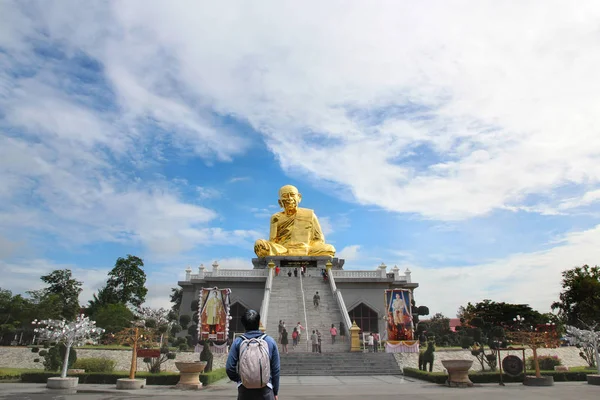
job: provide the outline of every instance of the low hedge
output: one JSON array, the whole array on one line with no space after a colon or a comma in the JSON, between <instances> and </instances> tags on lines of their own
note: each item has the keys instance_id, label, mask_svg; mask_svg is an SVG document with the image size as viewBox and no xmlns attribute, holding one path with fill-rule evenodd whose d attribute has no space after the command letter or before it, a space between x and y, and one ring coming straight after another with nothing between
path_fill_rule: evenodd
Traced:
<instances>
[{"instance_id":1,"label":"low hedge","mask_svg":"<svg viewBox=\"0 0 600 400\"><path fill-rule=\"evenodd\" d=\"M79 377L79 383L86 384L116 384L118 378L127 378L129 374L123 370L122 372L100 373L88 373L68 375ZM136 378L145 378L147 385L174 385L178 383L179 379L179 373L173 372L163 372L159 374L152 374L148 372L136 372ZM58 372L39 371L41 372L29 372L21 374L21 381L28 383L46 383L48 378L60 376ZM222 368L200 375L200 380L203 385L209 385L225 377L226 373L224 368Z\"/></svg>"},{"instance_id":2,"label":"low hedge","mask_svg":"<svg viewBox=\"0 0 600 400\"><path fill-rule=\"evenodd\" d=\"M404 376L416 378L438 384L444 384L447 378L447 374L443 372L428 372L413 368L404 368ZM592 371L588 372L582 371L542 371L542 376L553 376L555 382L574 381L587 381L587 373L595 373ZM500 383L500 375L498 371L494 372L473 372L469 374L470 380L474 383ZM523 382L523 374L515 377L503 374L503 381L507 383L514 382ZM527 375L535 375L535 371L527 371Z\"/></svg>"}]
</instances>

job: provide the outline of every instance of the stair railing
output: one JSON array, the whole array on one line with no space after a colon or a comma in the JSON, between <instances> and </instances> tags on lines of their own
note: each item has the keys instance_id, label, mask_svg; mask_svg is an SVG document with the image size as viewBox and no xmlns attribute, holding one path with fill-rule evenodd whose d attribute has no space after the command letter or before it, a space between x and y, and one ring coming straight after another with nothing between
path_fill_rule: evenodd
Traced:
<instances>
[{"instance_id":1,"label":"stair railing","mask_svg":"<svg viewBox=\"0 0 600 400\"><path fill-rule=\"evenodd\" d=\"M271 291L273 282L274 268L268 268L268 273L266 281L264 293L260 313L263 327L266 332L268 317L268 312L269 308Z\"/></svg>"},{"instance_id":2,"label":"stair railing","mask_svg":"<svg viewBox=\"0 0 600 400\"><path fill-rule=\"evenodd\" d=\"M352 325L345 303L343 299L341 291L337 288L331 268L328 268L327 271L328 276L331 290L335 297L339 306L345 326L345 331L346 337L350 337L350 332L349 330Z\"/></svg>"},{"instance_id":3,"label":"stair railing","mask_svg":"<svg viewBox=\"0 0 600 400\"><path fill-rule=\"evenodd\" d=\"M300 274L300 282L302 297L303 307L305 322L305 329L306 335L305 333L306 340L307 350L308 352L310 348L309 345L309 331L307 314L306 307L305 294L303 286L303 278L301 272Z\"/></svg>"}]
</instances>

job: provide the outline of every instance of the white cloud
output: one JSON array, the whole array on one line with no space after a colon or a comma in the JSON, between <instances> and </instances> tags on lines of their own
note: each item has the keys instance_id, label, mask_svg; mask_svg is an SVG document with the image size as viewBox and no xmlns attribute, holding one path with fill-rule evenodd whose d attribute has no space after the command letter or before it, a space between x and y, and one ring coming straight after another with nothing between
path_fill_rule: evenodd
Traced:
<instances>
[{"instance_id":1,"label":"white cloud","mask_svg":"<svg viewBox=\"0 0 600 400\"><path fill-rule=\"evenodd\" d=\"M349 245L340 250L336 252L336 257L347 260L346 261L346 262L359 260L360 256L360 250L361 246L359 245Z\"/></svg>"},{"instance_id":2,"label":"white cloud","mask_svg":"<svg viewBox=\"0 0 600 400\"><path fill-rule=\"evenodd\" d=\"M319 223L321 227L323 233L326 237L332 233L334 232L334 230L331 222L330 217L324 216L326 217L319 217Z\"/></svg>"},{"instance_id":3,"label":"white cloud","mask_svg":"<svg viewBox=\"0 0 600 400\"><path fill-rule=\"evenodd\" d=\"M551 303L558 300L561 289L562 271L586 264L593 266L600 257L600 249L597 244L600 240L600 224L589 230L567 234L551 248L540 252L514 254L485 264L439 268L414 264L406 264L401 267L409 267L412 271L412 280L420 285L414 295L419 305L427 305L432 313L441 312L450 317L455 316L459 306L487 299L500 302L529 304L540 312L549 312Z\"/></svg>"},{"instance_id":4,"label":"white cloud","mask_svg":"<svg viewBox=\"0 0 600 400\"><path fill-rule=\"evenodd\" d=\"M218 190L214 188L197 186L199 187L196 187L197 192L200 199L213 199L218 198L222 196L222 193Z\"/></svg>"},{"instance_id":5,"label":"white cloud","mask_svg":"<svg viewBox=\"0 0 600 400\"><path fill-rule=\"evenodd\" d=\"M228 160L247 149L248 142L210 121L211 112L233 115L248 122L262 134L284 169L294 174L303 173L345 188L359 203L374 204L392 211L419 213L427 217L452 220L485 214L495 209L517 207L532 193L544 196L557 187L572 184L595 188L600 182L600 141L594 124L600 85L593 68L600 60L595 38L600 9L595 2L581 3L577 9L563 3L529 3L500 7L492 1L476 5L436 3L434 13L429 3L350 4L341 11L336 5L303 3L303 7L290 8L276 1L251 6L199 5L193 2L170 3L129 1L81 7L77 3L45 2L43 19L50 38L65 43L70 50L82 50L99 59L123 109L120 122L126 127L142 118L151 118L174 130L174 142L189 146L198 154ZM42 99L9 117L39 126L53 113L37 113L49 104ZM103 132L87 113L73 113L68 120L99 135ZM33 24L29 21L19 29L13 24L9 35L24 47L25 41L14 37ZM75 135L83 130L63 128L65 134Z\"/></svg>"},{"instance_id":6,"label":"white cloud","mask_svg":"<svg viewBox=\"0 0 600 400\"><path fill-rule=\"evenodd\" d=\"M102 61L122 103L133 117L146 114L169 125L182 127L181 140L193 141L197 136L224 160L239 150L230 148L238 139L222 141L190 104L241 118L265 135L266 142L287 172L301 173L345 187L359 203L377 205L388 210L419 213L427 217L452 220L485 214L495 209L520 205L529 194L544 195L563 184L598 186L600 145L595 120L600 82L594 69L600 60L595 31L600 17L600 7L594 2L581 3L575 8L565 3L532 2L500 7L496 2L456 3L352 3L339 10L338 5L306 2L298 9L276 2L248 5L201 5L191 2L113 2L109 8L69 5L69 12L60 12L63 2L47 7L46 22L51 36L92 54Z\"/></svg>"},{"instance_id":7,"label":"white cloud","mask_svg":"<svg viewBox=\"0 0 600 400\"><path fill-rule=\"evenodd\" d=\"M58 269L70 269L74 278L82 283L82 292L79 297L80 304L85 305L88 301L92 299L92 295L101 287L105 285L108 273L111 269L95 268L85 269L69 264L59 264L45 259L35 258L29 258L26 260L11 262L0 261L0 273L3 277L2 283L0 287L11 290L14 294L40 289L46 286L41 280L40 277Z\"/></svg>"}]
</instances>

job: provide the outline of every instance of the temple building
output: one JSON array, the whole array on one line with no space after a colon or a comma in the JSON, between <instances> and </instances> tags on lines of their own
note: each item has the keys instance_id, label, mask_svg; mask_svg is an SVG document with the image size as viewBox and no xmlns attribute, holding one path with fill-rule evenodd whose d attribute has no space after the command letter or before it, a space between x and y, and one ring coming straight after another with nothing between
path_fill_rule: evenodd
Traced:
<instances>
[{"instance_id":1,"label":"temple building","mask_svg":"<svg viewBox=\"0 0 600 400\"><path fill-rule=\"evenodd\" d=\"M401 347L413 344L412 308L414 291L419 285L411 280L411 270L400 271L396 266L390 268L383 263L370 270L345 269L345 260L336 258L334 246L326 243L315 213L311 210L297 207L302 197L296 188L288 185L281 188L279 194L279 204L284 211L272 215L269 240L257 239L254 250L258 257L248 261L254 268L242 269L229 269L215 262L209 269L201 265L194 271L190 266L186 270L185 280L177 282L183 289L181 313L193 317L196 310L191 307L195 300L202 302L201 290L210 288L229 289L228 301L229 325L227 331L210 333L215 341L223 341L244 331L240 321L241 316L246 309L260 310L262 325L271 336L277 338L279 321L285 321L291 344L292 333L297 324L301 325L301 342L305 341L313 330L318 330L329 339L323 341L323 351L340 352L349 351L348 330L354 322L363 333L379 333L381 339ZM341 338L334 343L329 340L330 328L334 325ZM300 351L305 350L304 346L298 346Z\"/></svg>"}]
</instances>

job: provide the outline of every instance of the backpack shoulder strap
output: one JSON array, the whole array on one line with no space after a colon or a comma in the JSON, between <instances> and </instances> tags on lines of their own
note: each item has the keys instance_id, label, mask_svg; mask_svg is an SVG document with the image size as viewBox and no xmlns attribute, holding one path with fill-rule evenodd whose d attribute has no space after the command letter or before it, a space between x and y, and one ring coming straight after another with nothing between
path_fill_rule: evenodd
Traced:
<instances>
[{"instance_id":1,"label":"backpack shoulder strap","mask_svg":"<svg viewBox=\"0 0 600 400\"><path fill-rule=\"evenodd\" d=\"M257 339L261 339L264 340L267 335L268 334L263 334Z\"/></svg>"},{"instance_id":2,"label":"backpack shoulder strap","mask_svg":"<svg viewBox=\"0 0 600 400\"><path fill-rule=\"evenodd\" d=\"M243 340L248 340L248 338L244 335L240 335L240 336L242 339Z\"/></svg>"}]
</instances>

